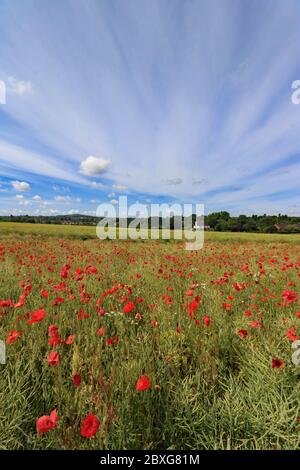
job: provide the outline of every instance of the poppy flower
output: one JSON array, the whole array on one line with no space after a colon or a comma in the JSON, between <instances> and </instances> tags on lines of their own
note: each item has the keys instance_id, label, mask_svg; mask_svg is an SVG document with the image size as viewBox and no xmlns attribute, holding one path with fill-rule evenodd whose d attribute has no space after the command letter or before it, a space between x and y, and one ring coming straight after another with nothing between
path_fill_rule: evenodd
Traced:
<instances>
[{"instance_id":1,"label":"poppy flower","mask_svg":"<svg viewBox=\"0 0 300 470\"><path fill-rule=\"evenodd\" d=\"M81 436L86 438L90 438L94 436L97 432L99 428L99 423L98 417L92 414L88 414L85 418L82 424L81 429Z\"/></svg>"},{"instance_id":2,"label":"poppy flower","mask_svg":"<svg viewBox=\"0 0 300 470\"><path fill-rule=\"evenodd\" d=\"M291 303L296 301L297 299L297 295L294 291L288 290L284 290L282 294L282 297L285 301L285 306L287 306Z\"/></svg>"},{"instance_id":3,"label":"poppy flower","mask_svg":"<svg viewBox=\"0 0 300 470\"><path fill-rule=\"evenodd\" d=\"M239 336L243 339L247 337L248 335L248 334L247 330L243 329L242 329L238 330L238 332Z\"/></svg>"},{"instance_id":4,"label":"poppy flower","mask_svg":"<svg viewBox=\"0 0 300 470\"><path fill-rule=\"evenodd\" d=\"M277 357L273 359L272 360L272 368L280 368L284 367L285 363Z\"/></svg>"},{"instance_id":5,"label":"poppy flower","mask_svg":"<svg viewBox=\"0 0 300 470\"><path fill-rule=\"evenodd\" d=\"M36 422L36 428L39 435L41 435L46 432L52 429L56 428L59 418L57 413L54 409L50 414L49 416L45 415L40 417Z\"/></svg>"},{"instance_id":6,"label":"poppy flower","mask_svg":"<svg viewBox=\"0 0 300 470\"><path fill-rule=\"evenodd\" d=\"M73 344L75 337L75 335L69 335L65 341L65 344L69 345Z\"/></svg>"},{"instance_id":7,"label":"poppy flower","mask_svg":"<svg viewBox=\"0 0 300 470\"><path fill-rule=\"evenodd\" d=\"M48 356L47 360L49 365L52 366L56 366L60 364L60 357L58 353L56 351L52 351Z\"/></svg>"},{"instance_id":8,"label":"poppy flower","mask_svg":"<svg viewBox=\"0 0 300 470\"><path fill-rule=\"evenodd\" d=\"M8 336L6 340L7 345L8 344L11 344L17 340L22 334L22 333L15 330L11 330L13 331L10 331Z\"/></svg>"},{"instance_id":9,"label":"poppy flower","mask_svg":"<svg viewBox=\"0 0 300 470\"><path fill-rule=\"evenodd\" d=\"M210 317L205 315L203 319L204 324L208 327L209 326L211 322L211 318Z\"/></svg>"},{"instance_id":10,"label":"poppy flower","mask_svg":"<svg viewBox=\"0 0 300 470\"><path fill-rule=\"evenodd\" d=\"M123 313L130 313L134 310L135 306L133 302L131 301L127 303L126 303L123 308Z\"/></svg>"},{"instance_id":11,"label":"poppy flower","mask_svg":"<svg viewBox=\"0 0 300 470\"><path fill-rule=\"evenodd\" d=\"M147 375L143 374L138 380L136 383L135 389L138 391L150 390L150 381Z\"/></svg>"},{"instance_id":12,"label":"poppy flower","mask_svg":"<svg viewBox=\"0 0 300 470\"><path fill-rule=\"evenodd\" d=\"M42 298L46 298L49 297L49 293L46 289L42 289L40 293L40 294Z\"/></svg>"},{"instance_id":13,"label":"poppy flower","mask_svg":"<svg viewBox=\"0 0 300 470\"><path fill-rule=\"evenodd\" d=\"M195 300L191 301L188 305L188 313L190 318L193 319L195 314L196 309L197 311L198 306L198 302Z\"/></svg>"},{"instance_id":14,"label":"poppy flower","mask_svg":"<svg viewBox=\"0 0 300 470\"><path fill-rule=\"evenodd\" d=\"M297 334L295 326L293 326L287 330L286 335L290 341L293 341L291 342L298 340L299 338Z\"/></svg>"},{"instance_id":15,"label":"poppy flower","mask_svg":"<svg viewBox=\"0 0 300 470\"><path fill-rule=\"evenodd\" d=\"M75 387L79 387L81 383L81 375L79 374L75 374L72 379L73 381L74 388Z\"/></svg>"},{"instance_id":16,"label":"poppy flower","mask_svg":"<svg viewBox=\"0 0 300 470\"><path fill-rule=\"evenodd\" d=\"M46 314L46 311L43 309L38 309L32 313L30 319L26 322L29 324L37 323L43 320Z\"/></svg>"},{"instance_id":17,"label":"poppy flower","mask_svg":"<svg viewBox=\"0 0 300 470\"><path fill-rule=\"evenodd\" d=\"M105 327L100 327L97 332L98 336L101 337L105 335L106 333L106 327L104 326Z\"/></svg>"}]
</instances>

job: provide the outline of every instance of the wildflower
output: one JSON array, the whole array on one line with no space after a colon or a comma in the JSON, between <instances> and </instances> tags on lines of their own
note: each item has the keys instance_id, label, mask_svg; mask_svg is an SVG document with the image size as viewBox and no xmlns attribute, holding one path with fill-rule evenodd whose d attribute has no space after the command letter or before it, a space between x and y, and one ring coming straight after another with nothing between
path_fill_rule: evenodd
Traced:
<instances>
[{"instance_id":1,"label":"wildflower","mask_svg":"<svg viewBox=\"0 0 300 470\"><path fill-rule=\"evenodd\" d=\"M79 387L81 383L81 375L79 374L75 374L72 379L73 381L74 388L75 387Z\"/></svg>"},{"instance_id":2,"label":"wildflower","mask_svg":"<svg viewBox=\"0 0 300 470\"><path fill-rule=\"evenodd\" d=\"M130 313L134 310L135 306L133 302L131 301L127 303L126 303L123 308L123 313Z\"/></svg>"},{"instance_id":3,"label":"wildflower","mask_svg":"<svg viewBox=\"0 0 300 470\"><path fill-rule=\"evenodd\" d=\"M39 435L41 435L46 432L52 429L56 428L59 418L57 413L54 409L50 414L49 416L45 415L40 417L36 422L36 428Z\"/></svg>"},{"instance_id":4,"label":"wildflower","mask_svg":"<svg viewBox=\"0 0 300 470\"><path fill-rule=\"evenodd\" d=\"M280 368L284 367L285 363L277 357L273 359L272 360L272 368Z\"/></svg>"},{"instance_id":5,"label":"wildflower","mask_svg":"<svg viewBox=\"0 0 300 470\"><path fill-rule=\"evenodd\" d=\"M151 389L150 388L150 381L147 375L143 374L138 380L135 387L137 391L142 391Z\"/></svg>"},{"instance_id":6,"label":"wildflower","mask_svg":"<svg viewBox=\"0 0 300 470\"><path fill-rule=\"evenodd\" d=\"M6 340L7 345L8 344L11 344L17 340L22 334L22 333L15 330L11 330L13 331L10 331L8 336Z\"/></svg>"},{"instance_id":7,"label":"wildflower","mask_svg":"<svg viewBox=\"0 0 300 470\"><path fill-rule=\"evenodd\" d=\"M60 364L60 357L58 353L56 351L52 351L48 356L47 360L49 365L52 366L56 366Z\"/></svg>"},{"instance_id":8,"label":"wildflower","mask_svg":"<svg viewBox=\"0 0 300 470\"><path fill-rule=\"evenodd\" d=\"M81 429L81 436L86 438L90 438L94 436L97 432L99 428L99 423L98 417L92 414L88 414L85 418L82 424Z\"/></svg>"},{"instance_id":9,"label":"wildflower","mask_svg":"<svg viewBox=\"0 0 300 470\"><path fill-rule=\"evenodd\" d=\"M39 309L35 311L31 314L30 320L27 321L28 325L29 324L37 323L43 320L46 314L46 311L43 309Z\"/></svg>"}]
</instances>

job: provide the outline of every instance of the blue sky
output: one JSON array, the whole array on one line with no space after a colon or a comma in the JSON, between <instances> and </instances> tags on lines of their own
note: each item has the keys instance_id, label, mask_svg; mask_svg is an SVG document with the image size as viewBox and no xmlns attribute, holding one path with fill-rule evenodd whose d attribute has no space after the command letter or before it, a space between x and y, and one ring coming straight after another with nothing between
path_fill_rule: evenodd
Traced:
<instances>
[{"instance_id":1,"label":"blue sky","mask_svg":"<svg viewBox=\"0 0 300 470\"><path fill-rule=\"evenodd\" d=\"M0 0L0 79L6 86L6 104L0 104L0 214L14 213L43 214L78 212L92 214L99 203L117 200L119 195L128 194L130 202L203 202L206 211L227 210L233 213L286 213L300 216L300 106L291 103L292 83L300 78L300 2L296 0L178 0L97 0L14 0Z\"/></svg>"}]
</instances>

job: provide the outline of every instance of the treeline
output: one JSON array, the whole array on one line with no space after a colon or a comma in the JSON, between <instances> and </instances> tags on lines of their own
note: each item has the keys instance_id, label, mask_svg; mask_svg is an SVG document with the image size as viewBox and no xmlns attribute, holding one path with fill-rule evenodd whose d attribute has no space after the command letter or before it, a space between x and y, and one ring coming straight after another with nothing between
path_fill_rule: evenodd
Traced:
<instances>
[{"instance_id":1,"label":"treeline","mask_svg":"<svg viewBox=\"0 0 300 470\"><path fill-rule=\"evenodd\" d=\"M260 216L256 215L247 216L245 215L240 215L237 217L232 217L227 211L225 211L212 213L205 217L205 224L210 227L211 230L218 231L241 232L250 232L273 233L279 232L282 233L300 233L300 217L294 217L280 214L276 215L267 215L265 214Z\"/></svg>"},{"instance_id":2,"label":"treeline","mask_svg":"<svg viewBox=\"0 0 300 470\"><path fill-rule=\"evenodd\" d=\"M254 215L248 216L244 215L240 215L236 217L231 216L228 211L209 213L204 219L205 230L236 232L287 233L300 233L300 217L294 217L280 214L276 215ZM96 225L101 219L98 217L79 214L73 214L74 215L40 216L23 215L17 216L0 216L0 221L35 223L48 224L79 225ZM163 218L156 218L155 226L161 228L163 223ZM174 228L174 218L170 216L170 228ZM194 226L197 217L194 214L192 218ZM149 217L148 222L149 229L151 222ZM128 224L134 219L128 219ZM117 220L117 226L119 226L119 220Z\"/></svg>"}]
</instances>

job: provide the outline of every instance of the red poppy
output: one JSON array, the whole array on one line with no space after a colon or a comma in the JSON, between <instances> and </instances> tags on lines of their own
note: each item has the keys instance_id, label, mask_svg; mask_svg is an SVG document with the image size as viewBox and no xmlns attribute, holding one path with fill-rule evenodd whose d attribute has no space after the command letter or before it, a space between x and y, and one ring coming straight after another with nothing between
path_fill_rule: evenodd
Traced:
<instances>
[{"instance_id":1,"label":"red poppy","mask_svg":"<svg viewBox=\"0 0 300 470\"><path fill-rule=\"evenodd\" d=\"M240 337L244 339L245 338L249 335L248 334L247 330L243 329L239 329L241 330L238 330L238 333Z\"/></svg>"},{"instance_id":2,"label":"red poppy","mask_svg":"<svg viewBox=\"0 0 300 470\"><path fill-rule=\"evenodd\" d=\"M143 374L138 380L136 383L135 389L138 391L150 390L150 381L147 375Z\"/></svg>"},{"instance_id":3,"label":"red poppy","mask_svg":"<svg viewBox=\"0 0 300 470\"><path fill-rule=\"evenodd\" d=\"M6 340L7 345L8 344L11 344L17 340L22 334L22 333L15 330L11 330L13 331L10 331L8 336Z\"/></svg>"},{"instance_id":4,"label":"red poppy","mask_svg":"<svg viewBox=\"0 0 300 470\"><path fill-rule=\"evenodd\" d=\"M75 387L79 387L81 383L81 375L79 374L75 374L72 379L73 381L74 388Z\"/></svg>"},{"instance_id":5,"label":"red poppy","mask_svg":"<svg viewBox=\"0 0 300 470\"><path fill-rule=\"evenodd\" d=\"M39 435L41 435L46 432L56 427L59 420L56 410L53 410L50 414L49 416L45 415L39 418L36 422L36 428Z\"/></svg>"},{"instance_id":6,"label":"red poppy","mask_svg":"<svg viewBox=\"0 0 300 470\"><path fill-rule=\"evenodd\" d=\"M97 432L99 428L99 423L98 417L92 414L88 414L85 418L82 424L81 429L81 436L86 438L90 438L94 436Z\"/></svg>"},{"instance_id":7,"label":"red poppy","mask_svg":"<svg viewBox=\"0 0 300 470\"><path fill-rule=\"evenodd\" d=\"M285 363L277 357L273 359L272 360L272 368L280 368L284 367Z\"/></svg>"},{"instance_id":8,"label":"red poppy","mask_svg":"<svg viewBox=\"0 0 300 470\"><path fill-rule=\"evenodd\" d=\"M106 327L100 327L97 332L98 336L102 337L103 336L105 335L106 331Z\"/></svg>"},{"instance_id":9,"label":"red poppy","mask_svg":"<svg viewBox=\"0 0 300 470\"><path fill-rule=\"evenodd\" d=\"M188 313L190 318L193 319L195 314L195 312L198 307L198 302L195 300L191 301L188 305Z\"/></svg>"},{"instance_id":10,"label":"red poppy","mask_svg":"<svg viewBox=\"0 0 300 470\"><path fill-rule=\"evenodd\" d=\"M60 364L60 357L58 353L56 351L52 351L48 356L47 360L49 365L52 366L56 366Z\"/></svg>"},{"instance_id":11,"label":"red poppy","mask_svg":"<svg viewBox=\"0 0 300 470\"><path fill-rule=\"evenodd\" d=\"M46 311L43 309L39 309L35 311L31 314L30 320L27 321L28 325L29 324L37 323L43 320L46 314Z\"/></svg>"},{"instance_id":12,"label":"red poppy","mask_svg":"<svg viewBox=\"0 0 300 470\"><path fill-rule=\"evenodd\" d=\"M43 298L47 298L49 296L49 292L47 290L43 289L42 288L40 295L41 293L41 297Z\"/></svg>"},{"instance_id":13,"label":"red poppy","mask_svg":"<svg viewBox=\"0 0 300 470\"><path fill-rule=\"evenodd\" d=\"M133 311L135 307L134 303L131 301L127 303L126 303L123 308L123 313L129 313Z\"/></svg>"},{"instance_id":14,"label":"red poppy","mask_svg":"<svg viewBox=\"0 0 300 470\"><path fill-rule=\"evenodd\" d=\"M287 306L291 303L297 300L297 295L294 291L288 290L284 290L282 294L282 297L285 301L285 306Z\"/></svg>"},{"instance_id":15,"label":"red poppy","mask_svg":"<svg viewBox=\"0 0 300 470\"><path fill-rule=\"evenodd\" d=\"M69 345L73 344L75 337L75 335L69 335L65 341L65 344Z\"/></svg>"},{"instance_id":16,"label":"red poppy","mask_svg":"<svg viewBox=\"0 0 300 470\"><path fill-rule=\"evenodd\" d=\"M293 326L287 330L286 335L289 339L291 341L295 341L299 339L299 338L297 334L296 328L297 327Z\"/></svg>"},{"instance_id":17,"label":"red poppy","mask_svg":"<svg viewBox=\"0 0 300 470\"><path fill-rule=\"evenodd\" d=\"M211 318L210 317L205 315L203 319L204 324L208 327L209 326L211 322Z\"/></svg>"}]
</instances>

